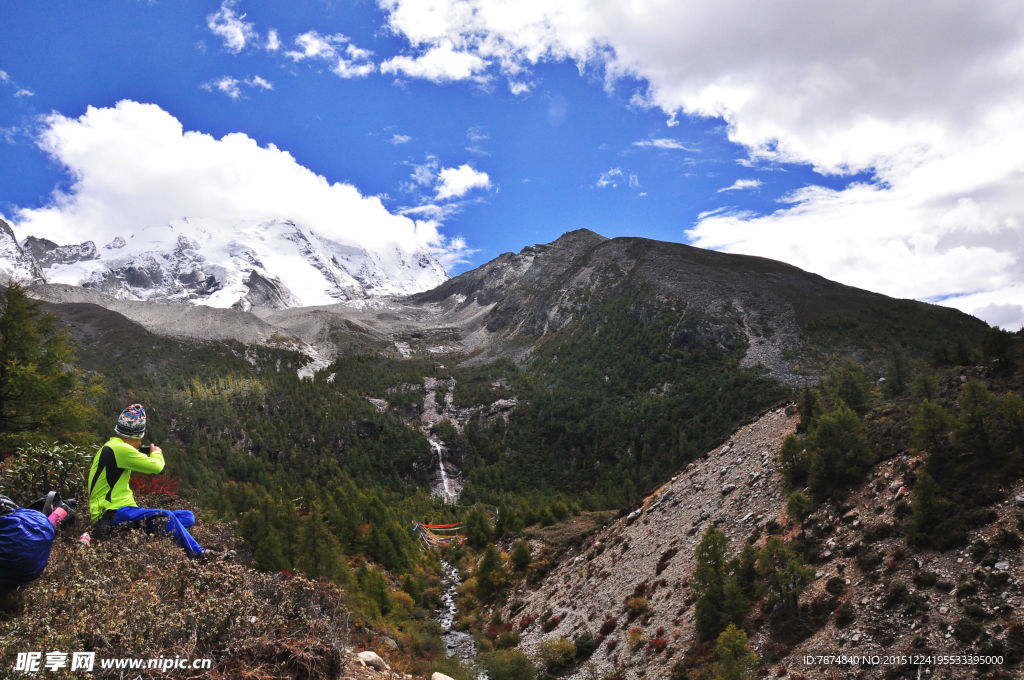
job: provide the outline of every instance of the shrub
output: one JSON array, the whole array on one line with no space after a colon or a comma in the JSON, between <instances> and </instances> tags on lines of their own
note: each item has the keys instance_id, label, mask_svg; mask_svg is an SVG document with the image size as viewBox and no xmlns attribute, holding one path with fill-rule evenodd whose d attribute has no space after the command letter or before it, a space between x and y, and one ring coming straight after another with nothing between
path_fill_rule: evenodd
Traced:
<instances>
[{"instance_id":1,"label":"shrub","mask_svg":"<svg viewBox=\"0 0 1024 680\"><path fill-rule=\"evenodd\" d=\"M609 616L604 621L601 626L599 630L599 634L605 636L609 634L614 631L617 625L617 617Z\"/></svg>"},{"instance_id":2,"label":"shrub","mask_svg":"<svg viewBox=\"0 0 1024 680\"><path fill-rule=\"evenodd\" d=\"M578 661L584 661L590 657L598 646L592 634L588 632L584 632L575 639L573 643L576 649L576 657Z\"/></svg>"},{"instance_id":3,"label":"shrub","mask_svg":"<svg viewBox=\"0 0 1024 680\"><path fill-rule=\"evenodd\" d=\"M846 583L844 578L840 577L833 577L828 579L825 586L827 592L834 596L838 596L844 593L846 589Z\"/></svg>"},{"instance_id":4,"label":"shrub","mask_svg":"<svg viewBox=\"0 0 1024 680\"><path fill-rule=\"evenodd\" d=\"M836 626L842 628L851 624L855 619L855 610L852 604L848 601L841 604L836 611Z\"/></svg>"},{"instance_id":5,"label":"shrub","mask_svg":"<svg viewBox=\"0 0 1024 680\"><path fill-rule=\"evenodd\" d=\"M5 494L21 504L25 505L55 489L65 498L74 497L87 503L84 484L95 451L69 444L45 443L32 443L17 449L14 455L7 461L0 477L0 486Z\"/></svg>"},{"instance_id":6,"label":"shrub","mask_svg":"<svg viewBox=\"0 0 1024 680\"><path fill-rule=\"evenodd\" d=\"M649 608L649 602L647 598L643 597L633 597L626 601L626 610L629 616L630 621L647 612Z\"/></svg>"},{"instance_id":7,"label":"shrub","mask_svg":"<svg viewBox=\"0 0 1024 680\"><path fill-rule=\"evenodd\" d=\"M663 652L666 647L668 642L666 638L662 636L658 636L653 639L648 643L650 647L655 653L659 653Z\"/></svg>"},{"instance_id":8,"label":"shrub","mask_svg":"<svg viewBox=\"0 0 1024 680\"><path fill-rule=\"evenodd\" d=\"M547 670L556 674L572 667L575 663L577 651L574 644L564 638L547 639L541 644L540 653L540 658Z\"/></svg>"},{"instance_id":9,"label":"shrub","mask_svg":"<svg viewBox=\"0 0 1024 680\"><path fill-rule=\"evenodd\" d=\"M481 662L488 672L488 677L492 680L533 680L536 674L536 669L525 654L518 650L499 650L482 657Z\"/></svg>"}]
</instances>

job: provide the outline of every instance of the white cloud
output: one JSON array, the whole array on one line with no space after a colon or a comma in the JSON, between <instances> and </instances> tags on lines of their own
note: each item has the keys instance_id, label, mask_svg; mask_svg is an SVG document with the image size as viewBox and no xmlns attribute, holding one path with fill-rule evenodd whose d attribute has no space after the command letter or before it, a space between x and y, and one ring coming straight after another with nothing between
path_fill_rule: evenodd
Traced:
<instances>
[{"instance_id":1,"label":"white cloud","mask_svg":"<svg viewBox=\"0 0 1024 680\"><path fill-rule=\"evenodd\" d=\"M281 48L282 44L279 37L277 29L269 29L267 37L267 41L265 46L267 51L276 52Z\"/></svg>"},{"instance_id":2,"label":"white cloud","mask_svg":"<svg viewBox=\"0 0 1024 680\"><path fill-rule=\"evenodd\" d=\"M598 188L618 188L620 184L628 185L631 188L636 188L640 186L639 177L636 172L625 170L619 167L614 167L601 174L595 185Z\"/></svg>"},{"instance_id":3,"label":"white cloud","mask_svg":"<svg viewBox=\"0 0 1024 680\"><path fill-rule=\"evenodd\" d=\"M291 50L285 53L294 61L315 58L332 59L337 56L336 45L344 44L349 40L346 36L339 34L324 36L315 31L310 31L295 37L294 42L302 51Z\"/></svg>"},{"instance_id":4,"label":"white cloud","mask_svg":"<svg viewBox=\"0 0 1024 680\"><path fill-rule=\"evenodd\" d=\"M225 76L202 84L203 89L211 92L218 91L235 100L240 99L243 95L241 86L266 90L273 90L273 84L258 75L248 79L242 80L229 76Z\"/></svg>"},{"instance_id":5,"label":"white cloud","mask_svg":"<svg viewBox=\"0 0 1024 680\"><path fill-rule=\"evenodd\" d=\"M88 239L101 244L145 226L161 225L188 215L226 222L283 218L302 223L328 238L409 253L426 246L443 261L466 251L464 240L449 240L432 220L416 220L389 212L377 197L363 196L353 185L332 182L297 163L292 155L272 145L262 147L245 134L233 133L220 138L184 129L176 118L155 105L124 101L111 108L90 108L79 119L53 114L47 117L39 146L65 168L73 183L68 191L54 193L49 206L19 210L12 221L19 239L31 234L61 243L78 243Z\"/></svg>"},{"instance_id":6,"label":"white cloud","mask_svg":"<svg viewBox=\"0 0 1024 680\"><path fill-rule=\"evenodd\" d=\"M408 135L395 133L388 142L396 146L408 143L412 140L412 137Z\"/></svg>"},{"instance_id":7,"label":"white cloud","mask_svg":"<svg viewBox=\"0 0 1024 680\"><path fill-rule=\"evenodd\" d=\"M240 52L246 47L247 43L258 38L253 23L244 21L246 14L236 15L234 8L237 0L225 0L221 5L218 11L207 16L207 25L210 31L222 39L226 50L233 53Z\"/></svg>"},{"instance_id":8,"label":"white cloud","mask_svg":"<svg viewBox=\"0 0 1024 680\"><path fill-rule=\"evenodd\" d=\"M26 88L20 88L15 92L14 97L19 98L27 97L31 97L36 94L31 90Z\"/></svg>"},{"instance_id":9,"label":"white cloud","mask_svg":"<svg viewBox=\"0 0 1024 680\"><path fill-rule=\"evenodd\" d=\"M6 71L0 70L0 82L7 83L10 79L9 75Z\"/></svg>"},{"instance_id":10,"label":"white cloud","mask_svg":"<svg viewBox=\"0 0 1024 680\"><path fill-rule=\"evenodd\" d=\"M251 78L247 81L251 86L256 87L267 90L273 90L274 88L272 83L257 75Z\"/></svg>"},{"instance_id":11,"label":"white cloud","mask_svg":"<svg viewBox=\"0 0 1024 680\"><path fill-rule=\"evenodd\" d=\"M633 142L633 146L645 149L676 150L695 151L677 140L670 138L652 138L650 139L637 141Z\"/></svg>"},{"instance_id":12,"label":"white cloud","mask_svg":"<svg viewBox=\"0 0 1024 680\"><path fill-rule=\"evenodd\" d=\"M294 61L312 59L328 63L333 73L344 79L364 77L374 72L377 68L371 59L373 52L354 46L347 36L340 34L322 35L315 31L310 31L295 37L294 42L301 50L291 50L285 53Z\"/></svg>"},{"instance_id":13,"label":"white cloud","mask_svg":"<svg viewBox=\"0 0 1024 680\"><path fill-rule=\"evenodd\" d=\"M378 0L392 32L407 39L415 57L440 48L480 58L484 64L471 74L476 79L498 70L512 82L526 82L532 67L542 61L572 60L591 71L601 67L609 84L628 76L647 84L633 102L662 109L671 127L685 114L723 119L729 139L746 148L751 160L808 164L824 174L870 173L873 183L831 192L811 188L793 195L788 205L768 216L730 214L701 219L690 233L701 245L780 258L838 280L903 297L936 298L951 294L965 306L978 295L1006 292L1024 269L1024 212L1019 187L1024 171L1024 3L996 0L983 3L893 3L881 0L841 3L799 0L754 4L741 0L694 3L519 0ZM982 308L1003 314L1002 302Z\"/></svg>"},{"instance_id":14,"label":"white cloud","mask_svg":"<svg viewBox=\"0 0 1024 680\"><path fill-rule=\"evenodd\" d=\"M472 79L485 82L487 77L481 74L486 68L486 62L476 54L456 50L448 43L433 47L417 57L396 56L380 64L381 73L399 75L430 80L436 83Z\"/></svg>"},{"instance_id":15,"label":"white cloud","mask_svg":"<svg viewBox=\"0 0 1024 680\"><path fill-rule=\"evenodd\" d=\"M463 196L473 189L488 189L492 186L487 172L478 171L467 164L463 164L456 168L444 167L438 173L435 199L440 201Z\"/></svg>"},{"instance_id":16,"label":"white cloud","mask_svg":"<svg viewBox=\"0 0 1024 680\"><path fill-rule=\"evenodd\" d=\"M718 189L717 193L758 188L763 185L762 181L757 179L736 179L732 185Z\"/></svg>"}]
</instances>

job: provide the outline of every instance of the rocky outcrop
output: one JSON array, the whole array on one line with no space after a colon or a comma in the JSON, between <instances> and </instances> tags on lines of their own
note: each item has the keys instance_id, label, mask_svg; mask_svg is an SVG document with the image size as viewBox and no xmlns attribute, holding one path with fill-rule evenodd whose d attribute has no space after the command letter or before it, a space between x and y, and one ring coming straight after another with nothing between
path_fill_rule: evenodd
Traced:
<instances>
[{"instance_id":1,"label":"rocky outcrop","mask_svg":"<svg viewBox=\"0 0 1024 680\"><path fill-rule=\"evenodd\" d=\"M33 258L19 245L11 227L4 221L0 219L0 276L18 281L43 281L43 272Z\"/></svg>"},{"instance_id":2,"label":"rocky outcrop","mask_svg":"<svg viewBox=\"0 0 1024 680\"><path fill-rule=\"evenodd\" d=\"M63 265L97 259L98 253L95 243L88 241L75 245L67 245L61 246L46 239L29 236L24 240L23 248L28 255L34 259L41 269L46 269L55 265Z\"/></svg>"}]
</instances>

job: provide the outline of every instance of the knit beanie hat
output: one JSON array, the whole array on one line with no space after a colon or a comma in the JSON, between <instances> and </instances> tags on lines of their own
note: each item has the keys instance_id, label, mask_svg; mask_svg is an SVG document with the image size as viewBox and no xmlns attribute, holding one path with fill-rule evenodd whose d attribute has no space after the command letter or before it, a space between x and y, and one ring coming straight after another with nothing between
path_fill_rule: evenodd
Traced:
<instances>
[{"instance_id":1,"label":"knit beanie hat","mask_svg":"<svg viewBox=\"0 0 1024 680\"><path fill-rule=\"evenodd\" d=\"M133 404L124 410L120 415L115 430L115 434L132 439L140 439L144 436L146 427L146 414L142 404Z\"/></svg>"}]
</instances>

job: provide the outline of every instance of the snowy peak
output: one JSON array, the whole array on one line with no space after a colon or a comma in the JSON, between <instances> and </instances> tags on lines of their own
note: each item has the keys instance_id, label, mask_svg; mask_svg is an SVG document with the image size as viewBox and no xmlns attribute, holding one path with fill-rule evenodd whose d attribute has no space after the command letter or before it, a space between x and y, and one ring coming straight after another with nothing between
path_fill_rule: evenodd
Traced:
<instances>
[{"instance_id":1,"label":"snowy peak","mask_svg":"<svg viewBox=\"0 0 1024 680\"><path fill-rule=\"evenodd\" d=\"M247 310L254 306L279 308L328 304L385 295L406 295L434 287L448 278L442 267L426 248L396 243L372 246L326 237L290 220L226 222L186 218L165 225L147 227L113 238L100 249L91 241L75 245L62 245L30 235L19 246L9 226L0 235L0 268L19 279L39 278L40 273L49 282L92 288L123 299L195 304Z\"/></svg>"}]
</instances>

